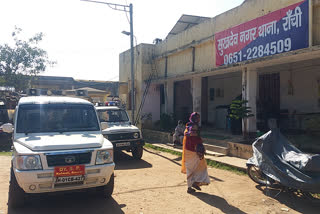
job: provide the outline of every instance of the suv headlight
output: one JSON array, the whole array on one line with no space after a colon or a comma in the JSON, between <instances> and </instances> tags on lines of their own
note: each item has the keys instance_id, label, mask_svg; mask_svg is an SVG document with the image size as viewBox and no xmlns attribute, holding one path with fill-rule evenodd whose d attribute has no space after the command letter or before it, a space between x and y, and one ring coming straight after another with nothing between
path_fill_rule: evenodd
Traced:
<instances>
[{"instance_id":1,"label":"suv headlight","mask_svg":"<svg viewBox=\"0 0 320 214\"><path fill-rule=\"evenodd\" d=\"M133 134L133 136L135 139L139 138L139 133L137 132Z\"/></svg>"},{"instance_id":2,"label":"suv headlight","mask_svg":"<svg viewBox=\"0 0 320 214\"><path fill-rule=\"evenodd\" d=\"M17 169L22 170L35 170L42 169L42 165L41 163L40 156L38 155L28 155L24 156L17 156Z\"/></svg>"},{"instance_id":3,"label":"suv headlight","mask_svg":"<svg viewBox=\"0 0 320 214\"><path fill-rule=\"evenodd\" d=\"M96 165L103 164L112 163L113 161L113 150L99 150L101 151L97 151L96 160Z\"/></svg>"}]
</instances>

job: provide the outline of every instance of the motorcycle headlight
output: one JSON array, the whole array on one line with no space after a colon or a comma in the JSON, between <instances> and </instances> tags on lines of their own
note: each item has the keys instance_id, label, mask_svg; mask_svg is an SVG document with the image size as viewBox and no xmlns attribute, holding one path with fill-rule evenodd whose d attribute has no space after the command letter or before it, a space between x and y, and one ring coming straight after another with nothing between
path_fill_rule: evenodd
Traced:
<instances>
[{"instance_id":1,"label":"motorcycle headlight","mask_svg":"<svg viewBox=\"0 0 320 214\"><path fill-rule=\"evenodd\" d=\"M101 151L97 151L96 160L96 165L103 164L112 163L113 161L113 150L99 150Z\"/></svg>"},{"instance_id":2,"label":"motorcycle headlight","mask_svg":"<svg viewBox=\"0 0 320 214\"><path fill-rule=\"evenodd\" d=\"M17 169L22 170L33 170L42 169L42 165L41 163L40 156L38 155L27 155L25 156L18 156L17 159Z\"/></svg>"},{"instance_id":3,"label":"motorcycle headlight","mask_svg":"<svg viewBox=\"0 0 320 214\"><path fill-rule=\"evenodd\" d=\"M139 133L137 132L133 134L133 136L135 139L139 138Z\"/></svg>"}]
</instances>

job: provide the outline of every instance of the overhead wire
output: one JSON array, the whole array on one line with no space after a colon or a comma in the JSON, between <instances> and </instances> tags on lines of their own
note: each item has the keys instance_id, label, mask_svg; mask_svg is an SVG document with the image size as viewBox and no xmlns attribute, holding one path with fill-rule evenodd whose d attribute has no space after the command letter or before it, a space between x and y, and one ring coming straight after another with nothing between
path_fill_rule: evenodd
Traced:
<instances>
[{"instance_id":1,"label":"overhead wire","mask_svg":"<svg viewBox=\"0 0 320 214\"><path fill-rule=\"evenodd\" d=\"M125 12L128 23L130 24L130 21L128 16L127 11ZM126 5L128 5L128 4L127 0L125 0Z\"/></svg>"},{"instance_id":2,"label":"overhead wire","mask_svg":"<svg viewBox=\"0 0 320 214\"><path fill-rule=\"evenodd\" d=\"M111 78L110 78L107 80L105 81L112 81L114 79L119 77L119 75L117 75L115 76Z\"/></svg>"}]
</instances>

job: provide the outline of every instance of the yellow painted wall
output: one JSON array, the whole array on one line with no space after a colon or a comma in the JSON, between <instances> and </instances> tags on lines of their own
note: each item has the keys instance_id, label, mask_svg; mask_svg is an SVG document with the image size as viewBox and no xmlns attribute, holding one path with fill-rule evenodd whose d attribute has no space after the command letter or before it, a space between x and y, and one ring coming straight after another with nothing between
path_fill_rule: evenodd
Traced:
<instances>
[{"instance_id":1,"label":"yellow painted wall","mask_svg":"<svg viewBox=\"0 0 320 214\"><path fill-rule=\"evenodd\" d=\"M195 70L198 71L208 70L214 67L215 63L215 52L214 45L215 47L213 40L210 41L205 43L198 46L196 46L195 53Z\"/></svg>"},{"instance_id":2,"label":"yellow painted wall","mask_svg":"<svg viewBox=\"0 0 320 214\"><path fill-rule=\"evenodd\" d=\"M172 56L168 57L168 76L170 76L172 74L181 74L192 71L192 49L190 48L188 49L183 51L178 53L179 54L170 55Z\"/></svg>"},{"instance_id":3,"label":"yellow painted wall","mask_svg":"<svg viewBox=\"0 0 320 214\"><path fill-rule=\"evenodd\" d=\"M313 45L320 45L320 0L313 1L314 4L313 9Z\"/></svg>"},{"instance_id":4,"label":"yellow painted wall","mask_svg":"<svg viewBox=\"0 0 320 214\"><path fill-rule=\"evenodd\" d=\"M153 53L153 47L155 47L151 44L140 44L134 48L134 62L135 78L140 84L144 76L150 74L151 64L150 60ZM128 82L128 79L131 79L131 57L130 50L128 50L120 54L119 59L119 81L122 82Z\"/></svg>"},{"instance_id":5,"label":"yellow painted wall","mask_svg":"<svg viewBox=\"0 0 320 214\"><path fill-rule=\"evenodd\" d=\"M135 85L135 114L138 110L142 99L142 97L145 87L144 79L145 80L148 78L152 69L151 68L151 58L153 53L153 49L154 45L150 44L140 44L134 48L134 63ZM127 91L121 90L119 96L122 101L128 103L129 99L129 93L131 90L131 57L130 50L128 50L120 54L119 59L119 82L128 82ZM129 114L131 114L130 112L129 110Z\"/></svg>"},{"instance_id":6,"label":"yellow painted wall","mask_svg":"<svg viewBox=\"0 0 320 214\"><path fill-rule=\"evenodd\" d=\"M130 52L128 51L121 53L119 57L119 82L128 82L128 79L130 75Z\"/></svg>"},{"instance_id":7,"label":"yellow painted wall","mask_svg":"<svg viewBox=\"0 0 320 214\"><path fill-rule=\"evenodd\" d=\"M159 59L158 59L155 61L157 72L159 76L160 77L164 77L165 73L165 59L164 57Z\"/></svg>"}]
</instances>

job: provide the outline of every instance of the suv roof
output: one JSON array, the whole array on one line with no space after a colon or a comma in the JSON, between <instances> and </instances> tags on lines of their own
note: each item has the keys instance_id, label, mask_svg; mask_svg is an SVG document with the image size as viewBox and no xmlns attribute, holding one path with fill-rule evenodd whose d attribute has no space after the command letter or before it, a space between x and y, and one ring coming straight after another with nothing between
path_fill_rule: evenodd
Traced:
<instances>
[{"instance_id":1,"label":"suv roof","mask_svg":"<svg viewBox=\"0 0 320 214\"><path fill-rule=\"evenodd\" d=\"M95 107L97 110L120 110L120 108L116 106L99 106Z\"/></svg>"},{"instance_id":2,"label":"suv roof","mask_svg":"<svg viewBox=\"0 0 320 214\"><path fill-rule=\"evenodd\" d=\"M92 105L93 104L88 101L83 99L78 98L66 97L45 96L44 96L32 96L28 97L24 97L20 99L18 105L25 104L55 104L64 103L81 104L88 104Z\"/></svg>"}]
</instances>

